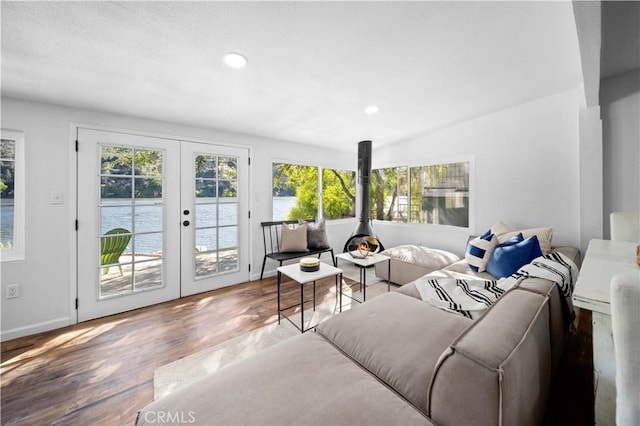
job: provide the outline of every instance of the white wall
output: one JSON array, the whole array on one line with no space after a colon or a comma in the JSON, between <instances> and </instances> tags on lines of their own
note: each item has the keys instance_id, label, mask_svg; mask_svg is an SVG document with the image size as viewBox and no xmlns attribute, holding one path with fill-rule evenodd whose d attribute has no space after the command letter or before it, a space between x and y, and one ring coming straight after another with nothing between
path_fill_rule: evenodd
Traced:
<instances>
[{"instance_id":1,"label":"white wall","mask_svg":"<svg viewBox=\"0 0 640 426\"><path fill-rule=\"evenodd\" d=\"M590 239L603 239L603 199L602 124L599 107L588 107L583 103L580 109L580 193L581 240L579 248L585 253Z\"/></svg>"},{"instance_id":2,"label":"white wall","mask_svg":"<svg viewBox=\"0 0 640 426\"><path fill-rule=\"evenodd\" d=\"M603 133L603 168L604 208L603 212L604 238L610 238L609 214L618 211L640 211L640 70L636 70L606 79L601 82L600 91L601 110Z\"/></svg>"},{"instance_id":3,"label":"white wall","mask_svg":"<svg viewBox=\"0 0 640 426\"><path fill-rule=\"evenodd\" d=\"M71 167L74 157L70 123L80 123L182 138L195 138L223 144L235 144L250 147L252 159L251 177L252 245L252 278L258 277L263 254L262 240L259 222L271 219L271 164L274 159L283 159L338 168L356 169L356 154L277 141L241 134L153 121L98 112L12 99L2 98L2 128L23 131L25 136L26 179L26 255L24 260L2 262L0 277L3 297L5 285L20 284L21 296L16 299L1 299L1 339L6 340L75 323L75 311L72 307L76 287L73 257L75 252L73 226L75 218L75 173ZM330 242L337 248L348 236L356 224L354 220L330 225L328 230ZM64 203L55 205L50 203L50 192L63 192Z\"/></svg>"},{"instance_id":4,"label":"white wall","mask_svg":"<svg viewBox=\"0 0 640 426\"><path fill-rule=\"evenodd\" d=\"M440 162L457 161L472 158L470 229L420 224L392 224L378 221L374 222L375 231L387 247L404 242L422 242L460 254L464 253L467 235L482 233L500 219L516 229L550 226L554 228L554 244L580 247L579 159L578 89L531 102L410 139L392 146L373 149L374 168L390 165L425 165Z\"/></svg>"},{"instance_id":5,"label":"white wall","mask_svg":"<svg viewBox=\"0 0 640 426\"><path fill-rule=\"evenodd\" d=\"M1 263L2 295L7 284L21 284L22 295L19 299L2 300L2 340L60 327L76 321L71 303L75 296L75 273L73 269L74 171L69 168L74 160L69 127L72 122L124 129L188 139L193 138L220 143L247 146L251 148L252 279L259 275L263 252L259 222L271 219L271 163L286 160L329 167L355 169L357 161L355 146L352 152L339 152L234 133L153 121L98 112L2 98L2 128L25 131L26 159L27 227L25 260ZM440 226L375 222L375 230L387 247L399 244L420 242L462 254L468 234L482 232L499 219L516 228L554 226L554 244L580 246L580 184L578 91L574 90L531 102L410 139L392 146L378 148L373 144L373 167L416 165L470 159L472 163L472 213L470 229ZM330 222L328 229L330 243L338 252L355 227L356 219ZM64 192L65 204L50 205L50 192ZM266 271L275 269L272 261Z\"/></svg>"}]
</instances>

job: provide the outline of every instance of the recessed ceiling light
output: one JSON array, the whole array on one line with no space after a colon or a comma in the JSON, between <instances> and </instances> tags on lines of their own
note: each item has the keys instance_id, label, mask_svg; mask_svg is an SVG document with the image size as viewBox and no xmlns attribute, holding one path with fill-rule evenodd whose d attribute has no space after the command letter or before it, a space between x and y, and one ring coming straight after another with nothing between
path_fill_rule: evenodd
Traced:
<instances>
[{"instance_id":1,"label":"recessed ceiling light","mask_svg":"<svg viewBox=\"0 0 640 426\"><path fill-rule=\"evenodd\" d=\"M232 68L237 68L235 69L244 68L248 62L246 57L239 53L231 52L224 55L223 60L226 65Z\"/></svg>"},{"instance_id":2,"label":"recessed ceiling light","mask_svg":"<svg viewBox=\"0 0 640 426\"><path fill-rule=\"evenodd\" d=\"M366 107L365 112L365 113L371 115L373 114L377 114L380 110L380 108L379 107L375 105L373 105Z\"/></svg>"}]
</instances>

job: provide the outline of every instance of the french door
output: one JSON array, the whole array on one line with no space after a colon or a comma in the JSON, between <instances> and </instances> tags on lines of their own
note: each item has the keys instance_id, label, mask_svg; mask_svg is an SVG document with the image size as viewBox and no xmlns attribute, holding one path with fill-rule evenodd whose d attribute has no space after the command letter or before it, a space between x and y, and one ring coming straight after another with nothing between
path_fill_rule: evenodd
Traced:
<instances>
[{"instance_id":1,"label":"french door","mask_svg":"<svg viewBox=\"0 0 640 426\"><path fill-rule=\"evenodd\" d=\"M88 129L78 128L77 188L78 192L78 261L78 320L82 321L154 304L248 280L248 151L244 149Z\"/></svg>"},{"instance_id":2,"label":"french door","mask_svg":"<svg viewBox=\"0 0 640 426\"><path fill-rule=\"evenodd\" d=\"M181 286L181 296L190 295L249 280L249 270L248 217L248 151L243 149L188 142L181 142L182 204L181 219L182 223L181 242L182 251Z\"/></svg>"}]
</instances>

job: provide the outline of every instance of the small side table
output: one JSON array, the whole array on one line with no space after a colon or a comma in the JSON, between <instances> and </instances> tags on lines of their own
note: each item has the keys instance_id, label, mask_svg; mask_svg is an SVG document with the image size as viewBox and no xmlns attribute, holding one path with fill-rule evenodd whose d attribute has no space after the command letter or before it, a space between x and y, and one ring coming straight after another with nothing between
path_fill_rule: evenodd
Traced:
<instances>
[{"instance_id":1,"label":"small side table","mask_svg":"<svg viewBox=\"0 0 640 426\"><path fill-rule=\"evenodd\" d=\"M366 268L367 268L381 262L388 261L388 278L387 282L388 286L388 291L390 291L391 275L390 276L391 266L391 258L388 256L380 254L375 254L367 256L363 258L355 258L348 253L342 253L337 255L336 256L336 263L338 258L339 259L350 262L358 267L360 272L359 279L360 288L363 293L363 302L366 301ZM346 296L356 301L361 302L349 296ZM340 288L340 292L342 295L342 285Z\"/></svg>"},{"instance_id":2,"label":"small side table","mask_svg":"<svg viewBox=\"0 0 640 426\"><path fill-rule=\"evenodd\" d=\"M321 262L319 271L312 272L302 272L298 263L282 266L277 268L277 287L278 309L278 324L280 324L281 317L286 319L299 330L303 333L314 327L304 327L304 286L309 283L313 283L313 306L314 312L316 305L316 281L333 276L335 276L336 282L336 297L338 297L339 289L342 283L342 270L327 264ZM283 274L295 281L300 286L300 297L301 323L299 327L288 317L281 312L299 305L297 304L282 308L281 305L281 283ZM340 312L342 307L342 300L340 291Z\"/></svg>"}]
</instances>

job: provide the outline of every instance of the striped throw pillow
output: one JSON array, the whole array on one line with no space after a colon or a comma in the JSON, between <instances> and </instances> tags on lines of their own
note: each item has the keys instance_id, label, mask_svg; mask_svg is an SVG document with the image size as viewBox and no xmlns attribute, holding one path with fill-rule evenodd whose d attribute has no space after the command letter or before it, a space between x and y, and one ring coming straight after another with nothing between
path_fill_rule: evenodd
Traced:
<instances>
[{"instance_id":1,"label":"striped throw pillow","mask_svg":"<svg viewBox=\"0 0 640 426\"><path fill-rule=\"evenodd\" d=\"M489 229L487 232L469 242L465 255L465 258L471 269L475 272L484 272L493 251L498 243L497 237Z\"/></svg>"}]
</instances>

